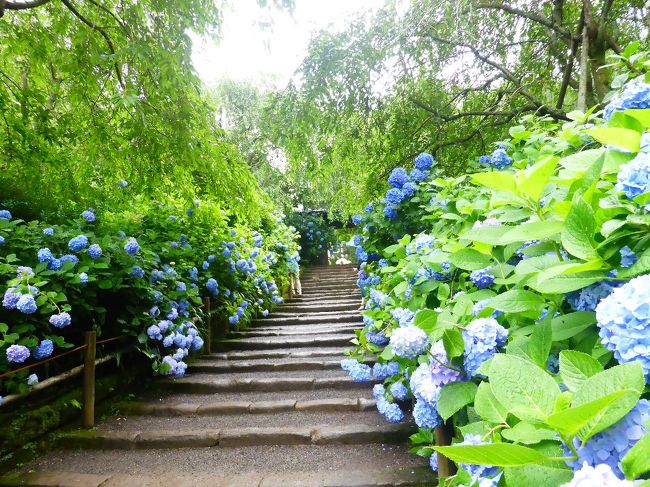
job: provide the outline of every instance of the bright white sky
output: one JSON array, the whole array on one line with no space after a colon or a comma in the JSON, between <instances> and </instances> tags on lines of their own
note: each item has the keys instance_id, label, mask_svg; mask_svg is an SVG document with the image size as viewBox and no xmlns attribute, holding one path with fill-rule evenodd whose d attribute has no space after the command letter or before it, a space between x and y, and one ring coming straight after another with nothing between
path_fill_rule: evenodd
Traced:
<instances>
[{"instance_id":1,"label":"bright white sky","mask_svg":"<svg viewBox=\"0 0 650 487\"><path fill-rule=\"evenodd\" d=\"M198 74L206 85L214 85L219 79L228 78L238 81L250 81L260 86L283 87L289 80L306 54L309 42L313 34L320 30L336 31L343 27L350 16L359 12L379 8L384 4L384 0L296 0L295 8L292 13L259 8L255 0L232 0L228 9L224 14L224 23L222 27L222 40L217 44L210 39L193 38L194 43L193 62ZM272 21L272 26L263 28L259 24Z\"/></svg>"}]
</instances>

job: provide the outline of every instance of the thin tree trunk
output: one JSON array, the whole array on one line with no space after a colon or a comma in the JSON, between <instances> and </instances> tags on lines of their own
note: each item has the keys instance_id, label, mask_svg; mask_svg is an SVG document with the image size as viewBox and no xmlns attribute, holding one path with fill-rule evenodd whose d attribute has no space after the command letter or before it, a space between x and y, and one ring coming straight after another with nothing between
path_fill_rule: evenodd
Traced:
<instances>
[{"instance_id":1,"label":"thin tree trunk","mask_svg":"<svg viewBox=\"0 0 650 487\"><path fill-rule=\"evenodd\" d=\"M578 96L577 105L578 110L585 112L587 108L587 98L589 69L589 35L588 22L585 20L582 31L582 41L580 61L580 75ZM588 17L585 13L585 19Z\"/></svg>"}]
</instances>

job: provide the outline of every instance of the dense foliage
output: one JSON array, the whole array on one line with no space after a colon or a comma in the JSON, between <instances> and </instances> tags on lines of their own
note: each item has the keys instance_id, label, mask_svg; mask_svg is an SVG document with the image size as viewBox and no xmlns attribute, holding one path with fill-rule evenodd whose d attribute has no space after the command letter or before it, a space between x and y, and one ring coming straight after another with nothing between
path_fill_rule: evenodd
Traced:
<instances>
[{"instance_id":1,"label":"dense foliage","mask_svg":"<svg viewBox=\"0 0 650 487\"><path fill-rule=\"evenodd\" d=\"M301 212L293 212L287 219L288 223L295 227L300 236L299 242L300 246L300 257L303 262L308 263L317 263L323 254L332 247L336 240L336 235L334 231L320 215Z\"/></svg>"},{"instance_id":2,"label":"dense foliage","mask_svg":"<svg viewBox=\"0 0 650 487\"><path fill-rule=\"evenodd\" d=\"M570 485L632 485L622 479L644 478L650 468L649 404L646 385L650 379L650 243L648 231L650 184L650 78L641 76L627 83L622 93L616 93L602 115L575 111L566 115L572 120L560 124L547 117L525 116L489 154L468 163L471 173L454 178L438 177L433 157L421 153L412 170L393 169L384 199L368 205L365 215L354 218L360 225L357 254L361 264L358 283L366 302L363 330L358 332L357 347L342 365L355 380L383 380L374 389L378 410L391 422L401 422L410 411L421 430L412 437L419 455L430 456L432 469L445 457L455 462L459 472L444 485ZM433 429L450 432L453 445L435 444ZM378 362L372 369L356 360L377 353Z\"/></svg>"}]
</instances>

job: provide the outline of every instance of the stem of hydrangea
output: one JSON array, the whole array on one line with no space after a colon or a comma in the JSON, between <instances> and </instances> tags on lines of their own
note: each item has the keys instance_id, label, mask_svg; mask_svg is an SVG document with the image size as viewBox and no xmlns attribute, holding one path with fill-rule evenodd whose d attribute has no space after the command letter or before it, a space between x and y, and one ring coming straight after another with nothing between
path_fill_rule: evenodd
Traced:
<instances>
[{"instance_id":1,"label":"stem of hydrangea","mask_svg":"<svg viewBox=\"0 0 650 487\"><path fill-rule=\"evenodd\" d=\"M441 361L429 351L429 354L431 358L444 367L457 372L461 373L463 372L462 370L444 363Z\"/></svg>"},{"instance_id":2,"label":"stem of hydrangea","mask_svg":"<svg viewBox=\"0 0 650 487\"><path fill-rule=\"evenodd\" d=\"M564 435L558 433L563 442L571 451L574 455L574 458L571 459L576 459L578 458L578 454L576 449L574 445L573 444L573 438L568 438Z\"/></svg>"},{"instance_id":3,"label":"stem of hydrangea","mask_svg":"<svg viewBox=\"0 0 650 487\"><path fill-rule=\"evenodd\" d=\"M483 442L487 440L494 432L504 428L510 428L510 425L506 423L502 423L497 425L487 432L483 437L481 441Z\"/></svg>"}]
</instances>

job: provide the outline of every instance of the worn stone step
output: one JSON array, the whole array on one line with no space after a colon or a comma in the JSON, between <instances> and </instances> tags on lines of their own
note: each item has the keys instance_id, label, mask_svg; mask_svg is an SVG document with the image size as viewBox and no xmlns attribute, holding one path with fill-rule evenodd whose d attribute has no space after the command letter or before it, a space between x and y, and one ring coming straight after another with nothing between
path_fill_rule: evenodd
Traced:
<instances>
[{"instance_id":1,"label":"worn stone step","mask_svg":"<svg viewBox=\"0 0 650 487\"><path fill-rule=\"evenodd\" d=\"M373 383L354 383L346 376L334 376L326 377L313 375L318 371L313 371L310 375L303 374L298 377L235 378L222 376L216 377L197 375L184 377L171 382L166 383L167 388L173 391L194 394L206 394L222 392L262 392L328 389L340 389L357 390L372 387Z\"/></svg>"},{"instance_id":2,"label":"worn stone step","mask_svg":"<svg viewBox=\"0 0 650 487\"><path fill-rule=\"evenodd\" d=\"M324 324L345 323L349 323L362 321L362 316L356 311L329 313L321 313L314 315L300 315L290 314L286 316L282 316L271 315L271 317L253 320L251 324L253 326L291 325L326 323Z\"/></svg>"},{"instance_id":3,"label":"worn stone step","mask_svg":"<svg viewBox=\"0 0 650 487\"><path fill-rule=\"evenodd\" d=\"M335 300L345 298L355 298L360 299L360 293L359 289L350 289L346 290L306 290L299 296L307 301L309 299L314 300L314 299L323 301L326 300Z\"/></svg>"},{"instance_id":4,"label":"worn stone step","mask_svg":"<svg viewBox=\"0 0 650 487\"><path fill-rule=\"evenodd\" d=\"M302 399L248 400L234 400L226 401L214 399L192 402L187 401L167 403L145 402L129 402L118 405L119 413L128 415L169 417L184 416L229 416L242 415L240 421L246 421L246 425L250 425L249 414L266 415L287 412L315 413L354 412L372 411L372 422L380 422L384 420L375 413L375 400L364 397L326 397L313 399ZM310 418L304 414L288 420L303 421ZM351 419L361 422L366 418L355 415ZM277 425L273 418L264 416L260 421L268 420ZM334 417L337 422L341 422L341 415ZM131 425L133 417L124 420ZM319 418L318 422L323 422L323 418ZM233 426L231 418L229 425Z\"/></svg>"},{"instance_id":5,"label":"worn stone step","mask_svg":"<svg viewBox=\"0 0 650 487\"><path fill-rule=\"evenodd\" d=\"M306 285L302 286L302 293L318 292L323 293L330 291L345 291L350 292L358 290L356 283L350 282L339 282L341 283L322 284Z\"/></svg>"},{"instance_id":6,"label":"worn stone step","mask_svg":"<svg viewBox=\"0 0 650 487\"><path fill-rule=\"evenodd\" d=\"M290 371L334 370L340 369L340 362L346 357L342 355L336 358L324 360L316 358L312 359L288 360L266 361L218 361L201 359L193 361L189 366L189 370L192 374L201 373L220 374L238 372L267 372ZM366 360L366 363L373 364L373 360Z\"/></svg>"},{"instance_id":7,"label":"worn stone step","mask_svg":"<svg viewBox=\"0 0 650 487\"><path fill-rule=\"evenodd\" d=\"M282 313L286 313L293 312L301 314L308 313L321 313L325 312L348 311L357 310L359 306L359 300L339 303L335 302L328 304L322 304L318 302L314 304L289 304L278 307L277 312Z\"/></svg>"},{"instance_id":8,"label":"worn stone step","mask_svg":"<svg viewBox=\"0 0 650 487\"><path fill-rule=\"evenodd\" d=\"M357 279L358 279L356 275L352 275L348 276L324 277L317 277L301 278L302 287L323 285L344 283L349 284L356 285Z\"/></svg>"},{"instance_id":9,"label":"worn stone step","mask_svg":"<svg viewBox=\"0 0 650 487\"><path fill-rule=\"evenodd\" d=\"M56 450L43 457L20 473L1 478L0 485L6 486L93 487L166 487L171 485L181 487L307 487L412 486L435 485L433 473L426 465L427 461L415 455L409 454L405 446L389 444L366 444L361 448L357 445L325 445L319 446L289 445L218 448L111 450Z\"/></svg>"},{"instance_id":10,"label":"worn stone step","mask_svg":"<svg viewBox=\"0 0 650 487\"><path fill-rule=\"evenodd\" d=\"M361 298L358 293L354 296L348 297L323 299L316 297L303 297L299 296L292 298L286 300L286 306L311 306L334 305L341 304L361 306ZM282 309L281 306L278 310Z\"/></svg>"},{"instance_id":11,"label":"worn stone step","mask_svg":"<svg viewBox=\"0 0 650 487\"><path fill-rule=\"evenodd\" d=\"M272 334L274 333L291 332L291 334L310 334L329 333L333 330L342 330L345 332L363 327L358 321L353 321L348 323L326 323L278 325L265 326L266 324L248 328L237 331L229 332L234 336L240 336L251 333L255 334L268 332Z\"/></svg>"},{"instance_id":12,"label":"worn stone step","mask_svg":"<svg viewBox=\"0 0 650 487\"><path fill-rule=\"evenodd\" d=\"M295 358L299 359L304 358L337 356L342 353L342 349L338 346L334 347L322 347L311 349L282 348L267 350L241 350L221 352L216 352L202 357L206 358L210 358L228 360L272 359L283 358Z\"/></svg>"},{"instance_id":13,"label":"worn stone step","mask_svg":"<svg viewBox=\"0 0 650 487\"><path fill-rule=\"evenodd\" d=\"M297 330L293 330L289 327L280 326L261 329L252 329L228 333L226 338L231 339L235 339L253 337L289 337L301 335L324 336L334 334L352 333L356 329L362 328L360 323L350 323L343 326L334 327L330 326L319 329L311 327L304 327L301 325L295 325L301 329Z\"/></svg>"},{"instance_id":14,"label":"worn stone step","mask_svg":"<svg viewBox=\"0 0 650 487\"><path fill-rule=\"evenodd\" d=\"M374 425L358 424L269 427L253 427L189 430L178 431L174 429L167 430L118 431L80 430L60 434L58 443L60 447L74 449L118 449L122 450L147 449L219 447L221 448L268 445L326 445L384 443L394 443L406 441L410 435L417 431L417 426L410 424L402 424L394 425L385 423L378 426Z\"/></svg>"},{"instance_id":15,"label":"worn stone step","mask_svg":"<svg viewBox=\"0 0 650 487\"><path fill-rule=\"evenodd\" d=\"M350 346L350 340L354 338L354 334L333 334L331 335L300 335L289 337L257 337L219 340L214 344L218 350L264 350L280 348L303 348L324 346L325 347L346 347Z\"/></svg>"}]
</instances>

